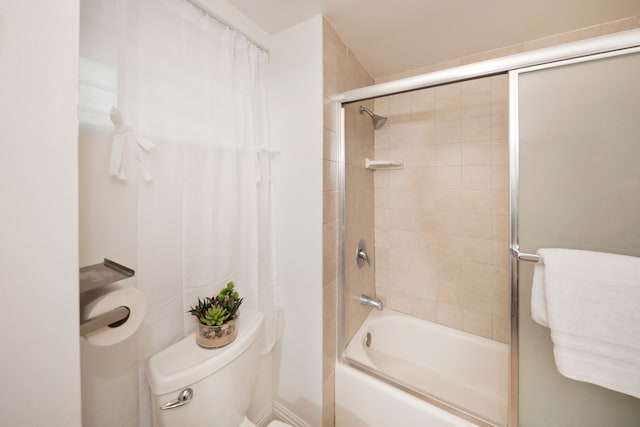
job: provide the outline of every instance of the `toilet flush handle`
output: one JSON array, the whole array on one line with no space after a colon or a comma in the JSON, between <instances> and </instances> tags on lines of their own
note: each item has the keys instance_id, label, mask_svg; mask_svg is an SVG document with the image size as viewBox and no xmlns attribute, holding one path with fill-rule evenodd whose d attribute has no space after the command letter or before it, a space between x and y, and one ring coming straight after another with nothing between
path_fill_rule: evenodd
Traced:
<instances>
[{"instance_id":1,"label":"toilet flush handle","mask_svg":"<svg viewBox=\"0 0 640 427\"><path fill-rule=\"evenodd\" d=\"M186 389L182 390L177 400L164 404L161 408L161 410L165 410L172 409L182 406L186 404L191 400L193 396L193 392L191 388Z\"/></svg>"}]
</instances>

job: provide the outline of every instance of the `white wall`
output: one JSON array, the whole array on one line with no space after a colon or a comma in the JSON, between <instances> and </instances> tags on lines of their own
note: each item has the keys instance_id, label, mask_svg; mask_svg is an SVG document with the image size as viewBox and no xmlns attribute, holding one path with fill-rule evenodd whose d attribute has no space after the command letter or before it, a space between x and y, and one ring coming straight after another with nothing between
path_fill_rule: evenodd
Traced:
<instances>
[{"instance_id":1,"label":"white wall","mask_svg":"<svg viewBox=\"0 0 640 427\"><path fill-rule=\"evenodd\" d=\"M0 283L0 379L0 426L81 426L78 300L77 132L78 0L35 2L20 0L0 0Z\"/></svg>"},{"instance_id":2,"label":"white wall","mask_svg":"<svg viewBox=\"0 0 640 427\"><path fill-rule=\"evenodd\" d=\"M274 355L274 378L275 400L313 426L321 425L322 399L322 125L322 17L317 16L273 36L271 44L269 93L271 112L271 135L273 148L280 151L276 161L276 224L278 236L279 276L282 334Z\"/></svg>"}]
</instances>

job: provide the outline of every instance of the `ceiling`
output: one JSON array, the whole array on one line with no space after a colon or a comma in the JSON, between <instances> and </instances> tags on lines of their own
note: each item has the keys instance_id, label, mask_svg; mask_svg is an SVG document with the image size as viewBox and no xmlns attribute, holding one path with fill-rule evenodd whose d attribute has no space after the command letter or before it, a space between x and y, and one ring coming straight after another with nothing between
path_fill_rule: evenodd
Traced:
<instances>
[{"instance_id":1,"label":"ceiling","mask_svg":"<svg viewBox=\"0 0 640 427\"><path fill-rule=\"evenodd\" d=\"M270 34L274 34L318 14L324 15L372 76L377 78L468 55L508 46L576 29L640 14L640 0L385 0L227 0Z\"/></svg>"}]
</instances>

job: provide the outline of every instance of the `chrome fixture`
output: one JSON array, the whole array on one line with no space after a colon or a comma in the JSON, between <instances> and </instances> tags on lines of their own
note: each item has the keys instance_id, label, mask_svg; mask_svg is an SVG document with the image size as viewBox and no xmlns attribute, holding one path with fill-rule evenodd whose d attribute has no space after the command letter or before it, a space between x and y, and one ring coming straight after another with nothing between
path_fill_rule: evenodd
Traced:
<instances>
[{"instance_id":1,"label":"chrome fixture","mask_svg":"<svg viewBox=\"0 0 640 427\"><path fill-rule=\"evenodd\" d=\"M365 262L369 265L370 265L370 260L366 251L366 246L365 242L362 238L358 244L356 256L357 256L356 261L358 268L362 268L363 267Z\"/></svg>"},{"instance_id":2,"label":"chrome fixture","mask_svg":"<svg viewBox=\"0 0 640 427\"><path fill-rule=\"evenodd\" d=\"M165 410L172 409L182 406L190 402L193 396L193 391L191 388L187 388L182 390L177 399L177 400L169 402L165 404L161 407L161 410Z\"/></svg>"},{"instance_id":3,"label":"chrome fixture","mask_svg":"<svg viewBox=\"0 0 640 427\"><path fill-rule=\"evenodd\" d=\"M513 245L510 249L512 254L517 260L537 263L542 261L542 259L539 255L520 252L518 247L514 246Z\"/></svg>"},{"instance_id":4,"label":"chrome fixture","mask_svg":"<svg viewBox=\"0 0 640 427\"><path fill-rule=\"evenodd\" d=\"M384 310L383 309L383 304L381 300L376 300L364 294L360 296L359 300L361 304L361 305L365 305L373 307L380 311Z\"/></svg>"},{"instance_id":5,"label":"chrome fixture","mask_svg":"<svg viewBox=\"0 0 640 427\"><path fill-rule=\"evenodd\" d=\"M100 287L135 276L135 271L127 267L105 258L102 263L95 264L80 268L79 273L79 287L81 295L86 292L91 291ZM89 319L80 318L80 335L85 336L90 333L107 326L111 328L115 328L122 325L129 319L130 309L125 306L119 306L109 311ZM81 297L81 305L83 300Z\"/></svg>"},{"instance_id":6,"label":"chrome fixture","mask_svg":"<svg viewBox=\"0 0 640 427\"><path fill-rule=\"evenodd\" d=\"M386 123L387 119L386 117L380 116L374 113L365 107L361 105L359 109L360 115L364 112L368 113L371 117L373 122L374 129L376 129L376 130L380 128Z\"/></svg>"}]
</instances>

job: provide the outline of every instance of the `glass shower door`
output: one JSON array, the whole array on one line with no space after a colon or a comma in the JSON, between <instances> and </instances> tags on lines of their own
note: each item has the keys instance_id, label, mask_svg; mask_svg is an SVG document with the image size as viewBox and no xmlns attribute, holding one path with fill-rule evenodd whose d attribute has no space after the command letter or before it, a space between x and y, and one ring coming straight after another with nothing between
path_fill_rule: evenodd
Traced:
<instances>
[{"instance_id":1,"label":"glass shower door","mask_svg":"<svg viewBox=\"0 0 640 427\"><path fill-rule=\"evenodd\" d=\"M640 53L607 55L518 71L512 74L512 89L517 86L519 137L519 174L516 241L524 253L535 253L537 249L557 247L607 252L640 257ZM640 422L640 400L599 386L566 378L559 374L553 358L553 347L548 329L533 322L531 318L530 301L533 263L519 262L519 317L520 427L578 426L583 427L615 426L620 427L638 426Z\"/></svg>"}]
</instances>

